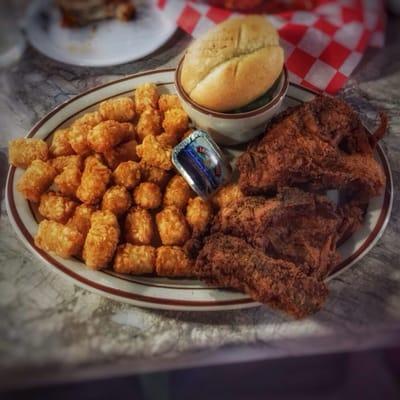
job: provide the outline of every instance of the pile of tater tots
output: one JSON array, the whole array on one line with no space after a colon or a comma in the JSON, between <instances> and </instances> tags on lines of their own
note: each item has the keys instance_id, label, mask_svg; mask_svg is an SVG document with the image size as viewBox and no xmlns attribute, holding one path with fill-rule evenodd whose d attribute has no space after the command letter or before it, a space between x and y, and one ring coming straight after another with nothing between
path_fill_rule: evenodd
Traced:
<instances>
[{"instance_id":1,"label":"pile of tater tots","mask_svg":"<svg viewBox=\"0 0 400 400\"><path fill-rule=\"evenodd\" d=\"M36 246L43 250L65 258L76 256L82 259L88 267L96 270L111 267L118 273L141 274L155 274L161 276L191 276L191 262L183 247L188 240L199 235L206 230L213 215L212 205L196 196L183 178L174 171L171 161L171 149L191 132L188 118L175 95L167 94L159 95L156 85L148 83L137 88L132 97L113 98L102 102L96 111L83 114L69 126L55 131L49 143L38 139L16 139L9 143L9 158L12 165L26 169L17 184L18 191L28 200L36 204L42 219L39 224L35 239Z\"/></svg>"}]
</instances>

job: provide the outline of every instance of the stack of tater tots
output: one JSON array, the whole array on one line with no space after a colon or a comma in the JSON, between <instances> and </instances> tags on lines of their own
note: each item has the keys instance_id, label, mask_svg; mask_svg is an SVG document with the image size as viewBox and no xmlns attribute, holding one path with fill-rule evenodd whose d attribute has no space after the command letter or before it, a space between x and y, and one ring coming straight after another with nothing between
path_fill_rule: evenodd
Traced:
<instances>
[{"instance_id":1,"label":"stack of tater tots","mask_svg":"<svg viewBox=\"0 0 400 400\"><path fill-rule=\"evenodd\" d=\"M34 241L37 247L65 258L76 256L82 258L88 267L98 270L111 266L118 273L139 274L153 274L172 277L191 275L191 261L182 247L191 238L202 234L207 228L213 215L212 205L196 196L183 178L174 171L171 161L171 149L190 132L188 118L175 95L164 94L160 96L154 84L144 84L136 89L133 96L109 99L101 103L97 111L86 113L68 127L55 131L50 144L38 139L18 139L9 143L9 158L12 165L26 169L16 187L26 199L38 204L38 210L42 218Z\"/></svg>"}]
</instances>

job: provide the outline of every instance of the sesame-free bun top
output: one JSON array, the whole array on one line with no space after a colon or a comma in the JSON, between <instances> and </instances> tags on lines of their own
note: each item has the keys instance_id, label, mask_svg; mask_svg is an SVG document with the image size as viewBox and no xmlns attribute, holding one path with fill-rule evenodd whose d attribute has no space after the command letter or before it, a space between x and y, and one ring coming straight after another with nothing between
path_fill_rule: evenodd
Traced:
<instances>
[{"instance_id":1,"label":"sesame-free bun top","mask_svg":"<svg viewBox=\"0 0 400 400\"><path fill-rule=\"evenodd\" d=\"M246 17L230 19L216 26L190 45L186 53L181 67L180 82L184 90L192 100L202 106L215 111L224 112L245 106L265 93L274 83L282 72L284 60L283 50L280 46L278 33L264 16L248 16Z\"/></svg>"}]
</instances>

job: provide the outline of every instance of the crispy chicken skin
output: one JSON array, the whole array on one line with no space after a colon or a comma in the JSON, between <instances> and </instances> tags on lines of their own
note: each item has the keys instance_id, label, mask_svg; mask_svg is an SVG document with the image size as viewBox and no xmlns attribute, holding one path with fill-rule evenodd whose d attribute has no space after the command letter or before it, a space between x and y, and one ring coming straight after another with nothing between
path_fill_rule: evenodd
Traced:
<instances>
[{"instance_id":1,"label":"crispy chicken skin","mask_svg":"<svg viewBox=\"0 0 400 400\"><path fill-rule=\"evenodd\" d=\"M269 256L278 259L287 260L296 264L305 274L313 276L319 279L326 277L330 270L338 262L338 256L336 252L337 232L338 227L342 220L341 216L336 213L336 206L324 196L304 192L295 188L285 188L274 198L254 197L246 197L222 208L215 218L211 231L224 233L242 238L255 247L259 248Z\"/></svg>"},{"instance_id":2,"label":"crispy chicken skin","mask_svg":"<svg viewBox=\"0 0 400 400\"><path fill-rule=\"evenodd\" d=\"M381 168L373 157L373 147L386 131L387 117L381 117L381 125L372 137L367 133L355 111L341 99L321 96L312 101L288 110L271 122L265 134L259 142L253 143L239 159L237 164L240 174L239 185L246 194L256 194L274 192L281 186L298 186L311 190L346 189L350 187L358 193L366 197L377 196L385 183L385 177Z\"/></svg>"},{"instance_id":3,"label":"crispy chicken skin","mask_svg":"<svg viewBox=\"0 0 400 400\"><path fill-rule=\"evenodd\" d=\"M206 238L204 246L200 252L194 267L194 274L199 278L209 283L225 287L234 288L247 293L254 299L287 313L297 318L301 318L318 311L327 297L328 291L324 283L306 275L291 262L270 258L260 250L254 248L243 240L229 235L218 233Z\"/></svg>"}]
</instances>

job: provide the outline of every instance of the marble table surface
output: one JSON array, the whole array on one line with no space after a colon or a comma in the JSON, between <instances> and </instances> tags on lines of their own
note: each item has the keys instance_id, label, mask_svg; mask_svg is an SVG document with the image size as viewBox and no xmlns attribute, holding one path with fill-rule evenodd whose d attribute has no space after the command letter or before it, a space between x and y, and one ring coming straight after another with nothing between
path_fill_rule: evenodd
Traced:
<instances>
[{"instance_id":1,"label":"marble table surface","mask_svg":"<svg viewBox=\"0 0 400 400\"><path fill-rule=\"evenodd\" d=\"M400 333L400 204L398 200L400 181L400 42L399 19L392 18L389 23L386 47L369 51L340 95L348 100L367 118L374 119L377 108L385 110L390 118L390 131L383 144L391 163L395 187L395 200L391 219L385 233L375 248L361 261L329 284L330 296L323 310L311 317L301 321L295 321L264 307L235 311L197 313L148 310L116 302L79 288L69 281L50 271L30 254L16 237L5 212L4 191L7 168L7 141L12 138L23 136L34 123L57 104L97 84L109 81L122 75L164 66L173 66L191 39L179 30L164 47L145 59L118 67L95 69L67 66L48 59L29 47L17 64L0 72L0 186L1 190L0 251L0 387L54 381L70 380L250 360L362 349L399 343Z\"/></svg>"}]
</instances>

